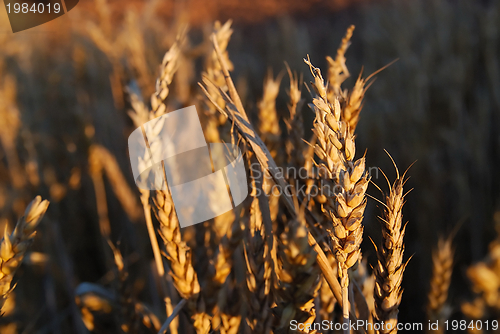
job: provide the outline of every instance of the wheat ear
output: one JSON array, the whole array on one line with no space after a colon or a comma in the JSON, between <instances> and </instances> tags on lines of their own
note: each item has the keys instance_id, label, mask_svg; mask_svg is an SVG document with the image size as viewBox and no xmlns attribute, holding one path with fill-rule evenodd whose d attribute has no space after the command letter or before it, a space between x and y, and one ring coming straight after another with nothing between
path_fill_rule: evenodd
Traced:
<instances>
[{"instance_id":1,"label":"wheat ear","mask_svg":"<svg viewBox=\"0 0 500 334\"><path fill-rule=\"evenodd\" d=\"M357 262L360 252L360 246L363 234L362 220L366 203L365 193L369 182L369 177L365 170L365 157L354 161L355 149L354 135L349 129L348 124L341 119L341 107L337 98L331 104L327 98L327 89L320 70L312 65L309 59L305 61L309 66L315 81L311 83L316 92L311 108L316 114L313 131L317 137L317 142L315 148L315 153L322 161L321 168L326 177L333 180L334 189L327 194L328 199L324 211L327 217L331 220L333 227L329 231L333 243L333 247L337 262L342 292L343 318L345 323L349 323L349 302L348 297L349 279L347 270Z\"/></svg>"},{"instance_id":2,"label":"wheat ear","mask_svg":"<svg viewBox=\"0 0 500 334\"><path fill-rule=\"evenodd\" d=\"M259 111L259 129L262 139L266 145L275 161L279 158L279 150L281 146L280 137L281 137L281 133L278 114L276 108L276 99L279 93L279 91L282 75L278 75L278 78L273 78L272 72L269 71L264 81L263 96L258 105ZM281 164L277 162L279 166Z\"/></svg>"},{"instance_id":3,"label":"wheat ear","mask_svg":"<svg viewBox=\"0 0 500 334\"><path fill-rule=\"evenodd\" d=\"M290 81L288 111L289 109L290 116L289 120L284 120L288 131L288 135L286 144L286 148L288 159L288 164L294 167L301 168L305 166L305 152L306 148L303 140L304 136L304 130L302 112L303 100L301 96L302 77L298 77L297 73L293 73L287 65L287 69Z\"/></svg>"},{"instance_id":4,"label":"wheat ear","mask_svg":"<svg viewBox=\"0 0 500 334\"><path fill-rule=\"evenodd\" d=\"M342 106L342 119L348 124L351 131L354 132L359 120L359 114L362 108L362 101L367 88L365 85L367 80L363 80L360 74L353 88L350 92L341 88L342 83L350 76L346 63L345 54L350 44L350 40L356 27L352 24L348 29L337 51L337 55L334 61L331 57L326 57L329 64L328 73L328 82L329 80L328 95L330 102L336 97L340 99Z\"/></svg>"},{"instance_id":5,"label":"wheat ear","mask_svg":"<svg viewBox=\"0 0 500 334\"><path fill-rule=\"evenodd\" d=\"M383 215L380 218L382 229L382 241L379 247L376 247L377 252L378 262L374 270L376 280L374 292L375 302L375 312L376 320L380 322L384 322L385 326L380 331L381 334L397 333L398 313L398 308L401 302L402 295L403 291L401 286L403 275L406 265L403 261L404 249L404 238L406 225L402 225L402 210L404 203L404 199L403 186L405 182L404 173L401 177L396 167L397 177L392 186L387 179L389 186L389 192L385 195L385 199Z\"/></svg>"},{"instance_id":6,"label":"wheat ear","mask_svg":"<svg viewBox=\"0 0 500 334\"><path fill-rule=\"evenodd\" d=\"M331 101L336 98L340 100L342 107L342 118L349 126L350 131L354 132L359 121L359 116L363 106L363 100L367 90L373 81L369 82L371 78L378 73L393 63L391 63L374 72L366 78L362 78L362 71L359 75L354 86L350 91L341 88L342 83L350 76L346 63L345 54L350 44L350 40L356 27L352 24L348 29L338 49L335 60L328 56L327 59L329 65L328 72L328 80L329 84L328 91L328 100Z\"/></svg>"},{"instance_id":7,"label":"wheat ear","mask_svg":"<svg viewBox=\"0 0 500 334\"><path fill-rule=\"evenodd\" d=\"M185 39L185 31L181 31L177 37L177 40L165 54L160 67L160 73L156 82L156 90L151 96L151 110L146 106L139 93L131 87L127 87L127 90L132 108L128 113L133 122L136 127L142 127L146 122L162 115L166 112L166 100L170 92L169 87L173 79L178 67L179 59L181 55L181 47ZM171 314L173 310L171 298L167 294L168 289L164 279L165 271L155 230L152 220L150 200L151 194L150 190L139 189L141 194L140 198L142 204L149 236L153 252L156 267L159 277L161 277L160 284L161 289L160 294L165 304L167 313ZM178 319L176 317L170 325L171 334L177 334Z\"/></svg>"},{"instance_id":8,"label":"wheat ear","mask_svg":"<svg viewBox=\"0 0 500 334\"><path fill-rule=\"evenodd\" d=\"M170 92L169 87L173 79L175 73L178 67L182 44L183 44L185 40L186 30L182 30L179 34L176 41L164 56L162 62L160 70L160 74L156 82L156 91L151 96L151 106L150 119L156 118L166 113L166 104L165 102Z\"/></svg>"},{"instance_id":9,"label":"wheat ear","mask_svg":"<svg viewBox=\"0 0 500 334\"><path fill-rule=\"evenodd\" d=\"M268 148L271 155L277 164L281 166L284 161L281 160L283 156L281 150L282 146L281 139L281 133L278 115L276 108L276 99L278 95L282 77L281 73L277 78L273 78L272 72L269 71L264 81L263 97L262 98L258 105L259 111L259 130L263 141ZM269 204L271 212L271 218L274 222L279 212L279 196L271 191L274 184L270 178L266 177L264 178L263 187L264 191L269 195Z\"/></svg>"},{"instance_id":10,"label":"wheat ear","mask_svg":"<svg viewBox=\"0 0 500 334\"><path fill-rule=\"evenodd\" d=\"M207 103L206 124L205 132L207 141L212 142L221 142L220 133L219 128L226 123L227 118L225 115L218 113L217 108L211 103ZM233 70L233 65L230 60L227 50L227 47L233 32L231 28L232 21L230 19L222 25L219 21L216 21L213 28L213 33L220 48L221 55L228 66L229 70ZM215 50L210 49L210 53L206 58L205 70L202 74L202 76L208 79L218 87L225 87L225 78L222 72L222 69ZM217 89L213 86L208 88L211 94L217 97ZM217 103L222 106L225 107L224 99L219 95L217 98Z\"/></svg>"},{"instance_id":11,"label":"wheat ear","mask_svg":"<svg viewBox=\"0 0 500 334\"><path fill-rule=\"evenodd\" d=\"M428 294L428 302L427 309L428 319L433 322L437 320L439 322L438 333L444 333L444 326L442 325L448 318L451 312L451 308L446 305L452 275L453 267L454 249L452 245L452 238L451 236L447 238L440 237L437 246L432 255L433 265L432 275L430 285L430 290Z\"/></svg>"},{"instance_id":12,"label":"wheat ear","mask_svg":"<svg viewBox=\"0 0 500 334\"><path fill-rule=\"evenodd\" d=\"M170 273L173 279L175 287L181 297L187 300L187 307L197 333L208 333L210 326L210 317L205 312L204 301L199 299L200 287L197 274L192 264L192 260L191 249L182 239L179 225L170 194L165 191L157 191L155 199L156 214L157 218L160 223L160 233L166 248L165 256L169 263L171 271Z\"/></svg>"},{"instance_id":13,"label":"wheat ear","mask_svg":"<svg viewBox=\"0 0 500 334\"><path fill-rule=\"evenodd\" d=\"M346 65L346 61L345 54L350 44L350 40L353 34L355 27L356 26L352 25L348 28L343 40L342 38L341 44L337 50L335 60L329 56L326 57L329 66L328 71L329 93L331 94L330 99L331 100L335 97L341 96L344 97L347 95L341 88L342 83L350 76L350 74Z\"/></svg>"},{"instance_id":14,"label":"wheat ear","mask_svg":"<svg viewBox=\"0 0 500 334\"><path fill-rule=\"evenodd\" d=\"M41 196L37 196L27 207L23 215L18 221L13 232L9 234L6 227L3 239L0 244L0 313L10 292L14 289L12 282L15 272L19 267L23 259L26 252L33 241L36 233L35 231L44 215L48 207L49 203L46 199L42 201Z\"/></svg>"},{"instance_id":15,"label":"wheat ear","mask_svg":"<svg viewBox=\"0 0 500 334\"><path fill-rule=\"evenodd\" d=\"M248 303L248 314L246 320L248 325L254 333L269 333L271 325L271 308L272 298L271 294L272 276L273 265L271 257L271 250L267 241L266 243L266 229L263 222L263 213L261 210L259 199L254 192L250 212L250 225L247 231L245 246L245 257L247 268L246 282L247 284L246 295ZM251 188L255 191L256 187Z\"/></svg>"}]
</instances>

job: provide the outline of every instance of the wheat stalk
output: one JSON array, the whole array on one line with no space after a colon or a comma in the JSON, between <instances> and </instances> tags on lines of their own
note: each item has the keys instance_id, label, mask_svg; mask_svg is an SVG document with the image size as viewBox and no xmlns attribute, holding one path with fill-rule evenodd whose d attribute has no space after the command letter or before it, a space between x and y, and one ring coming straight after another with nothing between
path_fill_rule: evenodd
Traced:
<instances>
[{"instance_id":1,"label":"wheat stalk","mask_svg":"<svg viewBox=\"0 0 500 334\"><path fill-rule=\"evenodd\" d=\"M281 145L280 141L281 133L278 114L276 108L276 99L279 93L279 91L282 75L278 75L278 78L273 78L272 72L269 71L264 81L263 96L261 100L258 104L259 114L258 112L259 120L259 130L263 141L269 149L269 150L274 160L281 158L281 155L279 151Z\"/></svg>"},{"instance_id":2,"label":"wheat stalk","mask_svg":"<svg viewBox=\"0 0 500 334\"><path fill-rule=\"evenodd\" d=\"M204 132L207 142L213 143L229 141L228 133L230 136L231 143L235 143L233 133L230 129L230 125L227 121L227 116L218 113L217 108L205 98L206 106L203 119L204 127ZM214 48L207 48L210 52L206 55L205 70L201 75L221 87L225 87L225 79ZM232 21L229 20L223 24L218 21L215 22L212 33L214 34L219 44L222 56L231 70L233 67L228 55L227 48L233 31L231 27ZM217 239L211 238L212 246L217 244L225 236L227 231L231 229L232 223L235 219L235 215L231 211L214 218L215 233L213 233ZM224 100L219 96L218 102L224 105ZM211 86L212 93L214 88ZM221 151L219 154L223 154Z\"/></svg>"},{"instance_id":3,"label":"wheat stalk","mask_svg":"<svg viewBox=\"0 0 500 334\"><path fill-rule=\"evenodd\" d=\"M9 294L14 288L12 281L15 273L19 267L29 247L33 241L36 233L35 231L44 215L48 207L49 203L46 199L42 201L41 196L37 196L27 207L23 215L18 221L12 233L9 233L6 226L3 238L0 243L0 312L7 299Z\"/></svg>"},{"instance_id":4,"label":"wheat stalk","mask_svg":"<svg viewBox=\"0 0 500 334\"><path fill-rule=\"evenodd\" d=\"M376 279L374 292L375 300L375 314L376 320L385 324L379 332L384 334L393 333L397 333L398 313L398 308L401 301L403 291L401 285L403 275L406 265L403 261L404 249L404 238L406 225L402 226L402 210L404 203L404 199L403 186L405 182L405 173L401 177L396 167L397 177L392 186L387 179L389 186L389 192L385 196L384 209L383 214L380 218L382 229L382 241L379 247L375 247L377 251L378 262L374 270Z\"/></svg>"},{"instance_id":5,"label":"wheat stalk","mask_svg":"<svg viewBox=\"0 0 500 334\"><path fill-rule=\"evenodd\" d=\"M170 92L169 87L177 70L179 59L181 55L181 46L184 42L185 35L186 31L181 31L174 43L164 56L160 68L160 73L156 82L156 90L151 96L151 110L147 107L138 93L131 87L126 87L132 107L128 114L136 127L141 127L149 121L162 115L166 112L166 100ZM160 293L165 303L167 313L173 313L171 297L167 295L167 285L163 278L165 274L165 269L161 257L159 245L154 227L152 221L150 200L151 194L149 190L139 189L141 194L140 198L142 204L157 271L160 278ZM174 319L170 325L171 334L177 334L177 319Z\"/></svg>"},{"instance_id":6,"label":"wheat stalk","mask_svg":"<svg viewBox=\"0 0 500 334\"><path fill-rule=\"evenodd\" d=\"M283 177L278 173L278 169L272 157L262 141L257 135L250 123L239 96L236 90L226 65L223 60L215 37L212 38L226 81L229 93L229 96L223 92L222 88L215 89L217 96L223 96L226 103L226 110L222 109L216 102L216 97L210 94L207 87L214 86L208 79L204 78L203 84L199 84L205 94L221 113L230 117L239 132L249 145L262 168L268 170L271 176L277 185L285 189L287 184ZM338 301L342 300L342 290L338 281L328 262L324 252L312 234L308 233L309 244L313 245L318 255L317 260L319 266L327 282ZM295 207L292 199L290 195L284 192L281 197L289 213L295 217ZM306 216L307 221L310 226L315 225L315 219L310 216ZM356 321L356 314L350 314L351 320Z\"/></svg>"},{"instance_id":7,"label":"wheat stalk","mask_svg":"<svg viewBox=\"0 0 500 334\"><path fill-rule=\"evenodd\" d=\"M430 290L428 294L428 300L427 311L428 319L433 322L439 321L439 333L444 333L444 327L442 324L447 320L451 313L451 307L446 305L452 275L453 267L454 249L452 245L452 236L446 238L440 237L438 241L437 248L433 251L432 258L433 264L432 275L430 283Z\"/></svg>"},{"instance_id":8,"label":"wheat stalk","mask_svg":"<svg viewBox=\"0 0 500 334\"><path fill-rule=\"evenodd\" d=\"M200 287L197 274L194 269L192 262L191 249L182 239L179 225L170 194L165 191L157 191L156 196L154 200L156 209L155 213L157 218L160 223L160 233L165 245L166 250L165 255L169 263L171 271L170 273L173 279L175 288L183 299L187 300L187 307L190 313L195 327L198 333L208 333L210 326L210 316L205 312L205 308L203 300L199 299Z\"/></svg>"},{"instance_id":9,"label":"wheat stalk","mask_svg":"<svg viewBox=\"0 0 500 334\"><path fill-rule=\"evenodd\" d=\"M91 161L95 160L98 168L102 169L110 182L113 192L121 204L128 217L133 221L137 220L140 215L140 207L135 196L126 181L116 159L111 152L101 145L93 144L89 150L89 160Z\"/></svg>"},{"instance_id":10,"label":"wheat stalk","mask_svg":"<svg viewBox=\"0 0 500 334\"><path fill-rule=\"evenodd\" d=\"M183 29L179 34L175 43L170 48L168 52L164 56L161 64L159 77L157 78L156 85L156 91L151 96L151 109L149 118L152 119L159 117L167 112L166 101L170 91L169 86L171 83L178 66L179 59L181 55L181 50L182 46L185 41L186 29Z\"/></svg>"},{"instance_id":11,"label":"wheat stalk","mask_svg":"<svg viewBox=\"0 0 500 334\"><path fill-rule=\"evenodd\" d=\"M327 90L320 70L312 65L309 59L305 61L309 66L315 81L311 83L315 90L316 94L310 107L316 114L313 131L317 137L317 142L315 148L315 153L322 161L321 169L327 178L332 179L335 187L333 191L327 192L328 200L324 210L327 217L331 219L333 226L329 231L333 243L333 247L337 262L339 276L341 280L343 313L344 322L349 323L349 308L348 295L349 279L347 270L357 262L359 255L363 232L362 220L366 203L365 194L369 179L368 175L365 171L365 157L354 161L355 149L354 135L349 129L348 124L341 119L341 107L337 98L331 104L327 99Z\"/></svg>"}]
</instances>

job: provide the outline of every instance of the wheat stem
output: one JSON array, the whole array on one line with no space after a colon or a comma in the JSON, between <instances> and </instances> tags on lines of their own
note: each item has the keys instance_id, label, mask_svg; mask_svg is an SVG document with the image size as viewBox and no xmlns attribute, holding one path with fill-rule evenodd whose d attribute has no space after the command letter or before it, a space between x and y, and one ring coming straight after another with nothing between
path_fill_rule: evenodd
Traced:
<instances>
[{"instance_id":1,"label":"wheat stem","mask_svg":"<svg viewBox=\"0 0 500 334\"><path fill-rule=\"evenodd\" d=\"M344 334L350 334L349 325L349 282L347 274L347 270L344 265L344 267L342 270L341 286L342 288L342 306L343 322Z\"/></svg>"},{"instance_id":2,"label":"wheat stem","mask_svg":"<svg viewBox=\"0 0 500 334\"><path fill-rule=\"evenodd\" d=\"M165 334L171 323L177 316L179 313L183 308L186 305L187 301L186 299L182 299L176 306L172 312L162 326L159 331L158 334Z\"/></svg>"}]
</instances>

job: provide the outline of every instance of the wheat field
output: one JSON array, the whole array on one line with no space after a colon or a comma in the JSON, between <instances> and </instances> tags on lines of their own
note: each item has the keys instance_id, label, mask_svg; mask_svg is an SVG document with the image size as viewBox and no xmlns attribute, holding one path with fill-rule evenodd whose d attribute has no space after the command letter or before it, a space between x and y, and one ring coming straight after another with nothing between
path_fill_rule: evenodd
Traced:
<instances>
[{"instance_id":1,"label":"wheat field","mask_svg":"<svg viewBox=\"0 0 500 334\"><path fill-rule=\"evenodd\" d=\"M498 333L500 317L500 66L500 1L445 0L299 1L142 1L88 0L57 20L23 32L11 33L6 13L0 11L0 224L3 234L0 244L0 334L131 333L312 333ZM243 154L249 196L230 212L198 224L181 228L170 190L141 190L135 184L126 140L136 128L167 113L195 105L207 143L234 143Z\"/></svg>"}]
</instances>

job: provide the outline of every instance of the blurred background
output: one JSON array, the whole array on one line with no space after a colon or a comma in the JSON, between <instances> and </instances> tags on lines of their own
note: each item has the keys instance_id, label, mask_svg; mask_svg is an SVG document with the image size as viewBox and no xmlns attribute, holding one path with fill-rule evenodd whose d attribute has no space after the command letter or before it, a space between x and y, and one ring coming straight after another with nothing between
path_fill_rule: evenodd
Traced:
<instances>
[{"instance_id":1,"label":"blurred background","mask_svg":"<svg viewBox=\"0 0 500 334\"><path fill-rule=\"evenodd\" d=\"M404 218L408 222L405 254L410 260L403 280L404 293L399 315L401 322L424 322L432 252L439 236L455 232L456 255L450 295L454 320L464 318L459 305L475 296L466 272L469 266L484 259L500 225L500 39L500 1L384 0L285 1L277 0L158 1L81 0L77 7L64 16L36 28L12 34L5 9L0 9L0 223L11 227L36 193L52 201L31 253L20 272L14 299L0 323L2 333L68 333L77 317L72 293L80 282L110 283L109 269L103 257L99 221L108 217L114 241L119 242L131 263L131 276L137 276L137 290L149 280L152 258L143 215L128 160L127 137L134 128L127 111L131 108L125 86L133 85L146 102L153 91L160 61L182 27L189 24L189 44L185 47L169 96L169 110L194 104L202 108L200 82L204 60L212 51L208 38L215 22L232 19L234 32L227 50L234 65L233 77L250 117L256 119L257 103L262 97L264 77L269 70L276 75L285 69L285 61L308 81L312 78L302 59L308 54L315 65L326 71L326 55L334 56L347 27L356 25L346 62L352 76L345 84L350 88L361 71L366 76L394 60L399 60L380 73L368 91L357 132L358 157L366 150L367 165L379 167L393 180L396 171L384 150L389 152L402 172L415 161L410 170ZM374 265L376 253L368 237L380 242L379 209L371 199L366 213L364 255ZM282 119L288 117L285 77L276 105ZM309 140L313 114L305 104L303 108L305 133ZM105 208L97 206L95 186L101 182L105 190ZM95 152L105 149L105 162L95 160ZM372 180L383 188L387 185L381 174ZM367 189L371 196L382 197L373 185ZM304 87L302 96L310 102L310 95Z\"/></svg>"}]
</instances>

